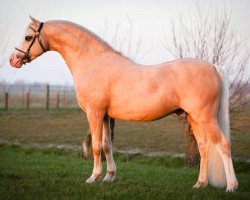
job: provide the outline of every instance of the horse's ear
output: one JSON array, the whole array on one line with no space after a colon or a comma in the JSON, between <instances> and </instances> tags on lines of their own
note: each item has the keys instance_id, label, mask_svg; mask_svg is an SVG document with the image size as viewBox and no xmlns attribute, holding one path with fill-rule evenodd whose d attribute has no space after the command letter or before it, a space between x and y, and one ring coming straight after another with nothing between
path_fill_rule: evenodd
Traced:
<instances>
[{"instance_id":1,"label":"horse's ear","mask_svg":"<svg viewBox=\"0 0 250 200\"><path fill-rule=\"evenodd\" d=\"M33 23L37 26L39 26L40 22L40 21L34 18L29 15L30 18Z\"/></svg>"}]
</instances>

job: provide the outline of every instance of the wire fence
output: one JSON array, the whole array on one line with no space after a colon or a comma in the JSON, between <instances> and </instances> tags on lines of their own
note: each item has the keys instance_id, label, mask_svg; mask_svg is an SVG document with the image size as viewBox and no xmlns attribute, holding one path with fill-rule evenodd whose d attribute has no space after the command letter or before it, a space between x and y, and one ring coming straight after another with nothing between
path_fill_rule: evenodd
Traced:
<instances>
[{"instance_id":1,"label":"wire fence","mask_svg":"<svg viewBox=\"0 0 250 200\"><path fill-rule=\"evenodd\" d=\"M25 108L23 109L38 108L43 108L49 110L49 109L68 108L74 108L78 107L74 89L75 88L68 86L44 85L40 84L26 85L8 84L0 84L0 109L8 110L13 108L16 109Z\"/></svg>"}]
</instances>

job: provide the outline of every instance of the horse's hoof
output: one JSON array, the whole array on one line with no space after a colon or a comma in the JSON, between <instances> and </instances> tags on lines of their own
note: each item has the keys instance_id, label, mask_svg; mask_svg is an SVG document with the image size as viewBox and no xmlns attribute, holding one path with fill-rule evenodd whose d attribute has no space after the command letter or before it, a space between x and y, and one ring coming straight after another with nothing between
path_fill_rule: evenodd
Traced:
<instances>
[{"instance_id":1,"label":"horse's hoof","mask_svg":"<svg viewBox=\"0 0 250 200\"><path fill-rule=\"evenodd\" d=\"M113 181L115 178L115 172L107 172L107 173L103 180L103 183L108 183L113 182Z\"/></svg>"},{"instance_id":2,"label":"horse's hoof","mask_svg":"<svg viewBox=\"0 0 250 200\"><path fill-rule=\"evenodd\" d=\"M192 187L196 189L197 189L206 187L208 183L206 182L197 181L197 183Z\"/></svg>"},{"instance_id":3,"label":"horse's hoof","mask_svg":"<svg viewBox=\"0 0 250 200\"><path fill-rule=\"evenodd\" d=\"M90 179L89 177L86 181L86 183L95 183L95 180L94 179L90 177Z\"/></svg>"},{"instance_id":4,"label":"horse's hoof","mask_svg":"<svg viewBox=\"0 0 250 200\"><path fill-rule=\"evenodd\" d=\"M86 184L87 183L89 184L94 183L99 179L101 175L99 175L97 176L92 174L91 177L86 180Z\"/></svg>"},{"instance_id":5,"label":"horse's hoof","mask_svg":"<svg viewBox=\"0 0 250 200\"><path fill-rule=\"evenodd\" d=\"M234 183L227 186L226 192L235 192L238 187L238 183L236 180Z\"/></svg>"},{"instance_id":6,"label":"horse's hoof","mask_svg":"<svg viewBox=\"0 0 250 200\"><path fill-rule=\"evenodd\" d=\"M235 192L235 189L233 188L228 188L227 187L226 192Z\"/></svg>"}]
</instances>

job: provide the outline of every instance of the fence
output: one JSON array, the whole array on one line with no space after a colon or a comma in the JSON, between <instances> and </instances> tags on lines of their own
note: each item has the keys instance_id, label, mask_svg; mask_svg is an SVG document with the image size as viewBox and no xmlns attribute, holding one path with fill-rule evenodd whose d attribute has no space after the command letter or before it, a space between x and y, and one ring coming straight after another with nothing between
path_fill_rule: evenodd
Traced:
<instances>
[{"instance_id":1,"label":"fence","mask_svg":"<svg viewBox=\"0 0 250 200\"><path fill-rule=\"evenodd\" d=\"M12 85L2 84L0 87L0 108L7 110L11 108L23 108L27 109L34 108L43 108L48 110L52 108L52 109L65 108L73 108L78 107L75 94L74 88L69 86L42 85L41 84L25 85L18 85L14 84Z\"/></svg>"}]
</instances>

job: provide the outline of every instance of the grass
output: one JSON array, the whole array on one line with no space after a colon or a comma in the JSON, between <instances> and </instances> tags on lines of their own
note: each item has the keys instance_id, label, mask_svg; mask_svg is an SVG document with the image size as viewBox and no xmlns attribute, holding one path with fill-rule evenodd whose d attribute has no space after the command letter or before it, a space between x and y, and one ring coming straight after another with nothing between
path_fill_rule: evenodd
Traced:
<instances>
[{"instance_id":1,"label":"grass","mask_svg":"<svg viewBox=\"0 0 250 200\"><path fill-rule=\"evenodd\" d=\"M223 189L219 189L209 186L206 188L198 190L192 189L192 185L196 182L198 174L197 170L182 168L178 161L170 162L176 164L177 168L166 167L157 163L147 162L143 163L142 160L148 159L138 155L129 159L125 159L124 155L115 154L115 159L117 160L118 172L115 182L108 184L103 184L99 182L90 185L83 183L91 173L92 167L92 161L83 161L74 151L51 148L44 149L30 148L23 148L19 146L7 145L0 145L0 152L1 163L0 168L0 199L85 199L179 199L250 199L250 193L249 189L250 179L250 174L241 172L237 174L240 186L236 193L225 193ZM249 165L242 168L249 168ZM160 161L164 163L168 161Z\"/></svg>"},{"instance_id":2,"label":"grass","mask_svg":"<svg viewBox=\"0 0 250 200\"><path fill-rule=\"evenodd\" d=\"M11 143L15 142L27 144L39 144L74 145L80 147L85 136L88 125L85 114L84 114L78 109L63 109L46 111L42 109L33 109L29 111L21 109L19 110L12 110L6 111L0 110L0 142L6 141ZM114 147L117 149L140 149L146 152L159 152L157 151L172 153L184 153L186 148L186 138L183 129L183 124L173 115L157 121L144 123L136 122L129 122L118 120L116 121L115 132ZM234 157L238 157L250 159L250 151L249 147L250 139L250 106L248 106L246 110L242 114L232 113L232 125L234 129L232 136L232 153Z\"/></svg>"}]
</instances>

